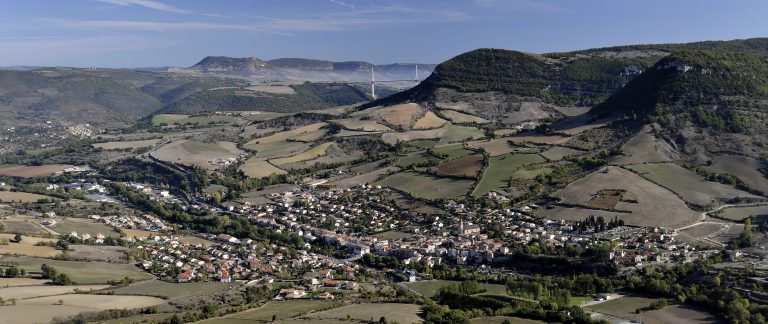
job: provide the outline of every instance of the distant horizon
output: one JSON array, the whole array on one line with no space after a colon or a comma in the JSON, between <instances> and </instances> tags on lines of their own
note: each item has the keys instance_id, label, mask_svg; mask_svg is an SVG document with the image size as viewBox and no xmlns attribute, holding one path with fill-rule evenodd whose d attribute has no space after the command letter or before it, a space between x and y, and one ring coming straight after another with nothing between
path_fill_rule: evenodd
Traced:
<instances>
[{"instance_id":1,"label":"distant horizon","mask_svg":"<svg viewBox=\"0 0 768 324\"><path fill-rule=\"evenodd\" d=\"M424 64L437 65L446 61L454 57L470 51L485 48L489 48L516 51L520 50L509 48L487 47L480 47L452 55L442 62L397 62L397 61L381 63L358 59L336 60L311 57L289 56L269 58L264 58L256 56L206 55L202 57L193 63L186 65L168 65L146 66L87 66L65 65L0 65L0 69L46 68L80 68L85 69L89 68L108 69L146 69L169 68L188 68L198 63L206 57L225 57L241 59L244 58L253 58L265 61L280 59L306 59L333 62L361 62L370 63L376 65L401 64ZM712 41L716 42L721 41L730 41L761 38L768 38L768 36L757 36L756 37L725 39L709 39L674 42L644 43L638 43L616 44L603 46L539 52L519 51L534 54L545 54L563 52L571 52L584 50L625 46L640 45L655 45L672 44L691 43Z\"/></svg>"},{"instance_id":2,"label":"distant horizon","mask_svg":"<svg viewBox=\"0 0 768 324\"><path fill-rule=\"evenodd\" d=\"M410 62L437 64L464 52L479 48L500 48L532 53L560 52L623 45L673 43L765 37L768 21L762 15L768 11L768 1L747 0L736 3L714 0L646 1L640 6L634 3L608 0L572 1L560 0L426 0L417 2L401 0L268 0L256 2L243 0L204 1L200 0L28 0L5 3L0 14L0 66L50 66L114 68L189 67L206 56L276 58L295 57L337 61L363 61L379 64Z\"/></svg>"}]
</instances>

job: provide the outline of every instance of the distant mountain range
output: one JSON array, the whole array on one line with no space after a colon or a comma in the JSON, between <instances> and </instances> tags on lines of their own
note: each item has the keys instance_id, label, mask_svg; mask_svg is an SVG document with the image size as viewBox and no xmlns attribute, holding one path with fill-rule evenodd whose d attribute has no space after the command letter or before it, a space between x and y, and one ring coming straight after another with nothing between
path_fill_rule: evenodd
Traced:
<instances>
[{"instance_id":1,"label":"distant mountain range","mask_svg":"<svg viewBox=\"0 0 768 324\"><path fill-rule=\"evenodd\" d=\"M330 61L300 58L281 58L270 60L262 60L254 57L242 58L236 58L220 56L208 56L189 68L176 68L171 70L175 72L192 72L225 75L233 75L274 80L329 81L364 82L370 80L372 66L375 71L377 80L397 80L410 81L416 79L416 67L418 66L419 79L423 79L430 75L435 68L436 64L398 63L380 65L359 61L334 62Z\"/></svg>"}]
</instances>

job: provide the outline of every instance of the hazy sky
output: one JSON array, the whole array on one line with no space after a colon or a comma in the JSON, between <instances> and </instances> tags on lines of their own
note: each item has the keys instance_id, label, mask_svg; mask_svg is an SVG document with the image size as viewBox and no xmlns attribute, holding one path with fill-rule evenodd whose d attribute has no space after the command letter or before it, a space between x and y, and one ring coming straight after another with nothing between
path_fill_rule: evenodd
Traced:
<instances>
[{"instance_id":1,"label":"hazy sky","mask_svg":"<svg viewBox=\"0 0 768 324\"><path fill-rule=\"evenodd\" d=\"M768 0L645 0L639 1L617 0L341 0L0 0L0 66L35 65L122 67L190 66L206 55L251 56L266 59L282 57L302 57L335 60L363 60L378 63L403 62L437 63L468 50L483 47L493 47L535 52L558 51L626 44L719 40L768 36Z\"/></svg>"}]
</instances>

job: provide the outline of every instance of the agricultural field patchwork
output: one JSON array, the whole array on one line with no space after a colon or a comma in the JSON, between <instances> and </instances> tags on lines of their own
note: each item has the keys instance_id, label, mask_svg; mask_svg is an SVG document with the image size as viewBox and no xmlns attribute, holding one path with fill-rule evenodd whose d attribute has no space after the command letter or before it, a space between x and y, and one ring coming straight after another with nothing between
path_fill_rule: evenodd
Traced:
<instances>
[{"instance_id":1,"label":"agricultural field patchwork","mask_svg":"<svg viewBox=\"0 0 768 324\"><path fill-rule=\"evenodd\" d=\"M468 156L448 161L437 165L434 169L437 174L445 176L450 176L474 178L481 172L483 165L483 155L478 154Z\"/></svg>"},{"instance_id":2,"label":"agricultural field patchwork","mask_svg":"<svg viewBox=\"0 0 768 324\"><path fill-rule=\"evenodd\" d=\"M129 149L140 148L151 147L155 145L161 141L161 139L150 139L148 140L126 141L115 141L111 142L97 143L93 144L93 147L108 150L114 150Z\"/></svg>"},{"instance_id":3,"label":"agricultural field patchwork","mask_svg":"<svg viewBox=\"0 0 768 324\"><path fill-rule=\"evenodd\" d=\"M327 142L314 147L308 150L298 154L288 157L275 159L270 161L272 163L276 165L281 165L300 162L309 160L317 158L326 155L326 151L335 143Z\"/></svg>"},{"instance_id":4,"label":"agricultural field patchwork","mask_svg":"<svg viewBox=\"0 0 768 324\"><path fill-rule=\"evenodd\" d=\"M730 207L722 209L717 213L717 217L738 221L743 220L748 217L759 218L768 218L768 205L760 205L758 206Z\"/></svg>"},{"instance_id":5,"label":"agricultural field patchwork","mask_svg":"<svg viewBox=\"0 0 768 324\"><path fill-rule=\"evenodd\" d=\"M638 309L647 307L652 303L661 299L658 298L649 298L637 296L626 296L622 297L591 306L586 307L587 310L601 313L629 320L640 320L640 315L635 312Z\"/></svg>"},{"instance_id":6,"label":"agricultural field patchwork","mask_svg":"<svg viewBox=\"0 0 768 324\"><path fill-rule=\"evenodd\" d=\"M273 316L279 319L287 319L297 317L312 312L317 312L323 310L331 309L340 306L340 303L311 300L293 300L291 301L271 301L260 307L253 309L217 318L210 319L200 322L206 324L216 324L241 323L249 321L262 321L264 322L271 321Z\"/></svg>"},{"instance_id":7,"label":"agricultural field patchwork","mask_svg":"<svg viewBox=\"0 0 768 324\"><path fill-rule=\"evenodd\" d=\"M440 110L439 113L440 115L454 123L459 124L486 124L491 122L483 118L473 115L452 110Z\"/></svg>"},{"instance_id":8,"label":"agricultural field patchwork","mask_svg":"<svg viewBox=\"0 0 768 324\"><path fill-rule=\"evenodd\" d=\"M700 206L713 206L730 200L736 198L743 198L760 199L761 197L742 191L731 186L719 183L707 181L699 175L678 165L670 163L657 163L653 164L641 164L628 166L629 169L636 172L646 178L676 193L689 203Z\"/></svg>"},{"instance_id":9,"label":"agricultural field patchwork","mask_svg":"<svg viewBox=\"0 0 768 324\"><path fill-rule=\"evenodd\" d=\"M392 131L390 128L373 120L367 120L345 119L339 119L335 120L330 121L341 126L342 128L355 131L376 132L385 132Z\"/></svg>"},{"instance_id":10,"label":"agricultural field patchwork","mask_svg":"<svg viewBox=\"0 0 768 324\"><path fill-rule=\"evenodd\" d=\"M675 161L679 159L679 155L672 146L662 139L656 138L651 127L647 126L630 138L621 148L622 156L611 163L620 165L624 165L644 163L667 162Z\"/></svg>"},{"instance_id":11,"label":"agricultural field patchwork","mask_svg":"<svg viewBox=\"0 0 768 324\"><path fill-rule=\"evenodd\" d=\"M441 143L451 143L477 139L484 137L484 131L474 127L453 125L449 124L440 128L427 130L417 130L394 133L386 133L382 135L382 140L386 143L393 145L400 142L407 142L416 140L437 139Z\"/></svg>"},{"instance_id":12,"label":"agricultural field patchwork","mask_svg":"<svg viewBox=\"0 0 768 324\"><path fill-rule=\"evenodd\" d=\"M676 195L670 191L625 169L610 166L599 170L573 182L566 187L554 193L554 196L560 198L560 202L571 205L587 206L594 196L604 190L624 190L623 200L616 204L615 209L625 212L611 212L587 208L557 207L541 211L541 215L549 218L579 221L591 215L612 219L616 216L630 225L655 226L675 227L689 224L701 218L702 214L692 210Z\"/></svg>"}]
</instances>

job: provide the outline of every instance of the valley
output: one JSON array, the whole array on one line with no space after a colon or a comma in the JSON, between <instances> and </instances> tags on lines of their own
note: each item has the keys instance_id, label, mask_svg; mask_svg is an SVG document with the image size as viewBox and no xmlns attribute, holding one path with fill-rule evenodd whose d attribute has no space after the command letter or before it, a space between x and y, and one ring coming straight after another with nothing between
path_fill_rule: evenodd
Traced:
<instances>
[{"instance_id":1,"label":"valley","mask_svg":"<svg viewBox=\"0 0 768 324\"><path fill-rule=\"evenodd\" d=\"M476 49L425 69L432 73L421 82L391 86L391 94L372 97L363 83L372 66L384 77L403 78L412 66L312 60L208 57L192 67L156 70L41 68L0 72L0 142L0 317L10 323L42 322L65 323L233 323L540 322L592 323L601 321L758 322L766 308L767 183L768 39L718 42L626 46L557 53L533 54L501 49Z\"/></svg>"}]
</instances>

